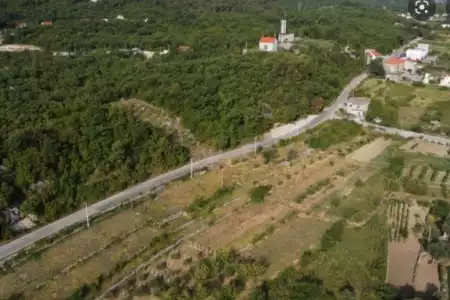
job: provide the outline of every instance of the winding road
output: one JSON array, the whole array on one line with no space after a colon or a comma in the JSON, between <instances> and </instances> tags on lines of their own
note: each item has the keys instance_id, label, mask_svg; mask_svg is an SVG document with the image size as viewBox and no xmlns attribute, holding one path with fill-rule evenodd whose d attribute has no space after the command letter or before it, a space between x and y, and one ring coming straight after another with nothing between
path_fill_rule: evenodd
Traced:
<instances>
[{"instance_id":1,"label":"winding road","mask_svg":"<svg viewBox=\"0 0 450 300\"><path fill-rule=\"evenodd\" d=\"M223 160L236 158L247 154L254 151L255 147L272 145L280 140L295 136L307 130L315 127L328 120L333 118L335 112L339 107L349 96L351 92L369 75L362 73L352 79L350 83L343 89L335 101L321 113L315 116L302 120L297 121L293 126L290 126L288 131L267 136L261 141L254 143L245 145L230 151L224 152L196 162L192 166L195 171L217 163ZM187 175L191 173L191 165L189 164L158 176L136 185L114 195L89 206L87 210L90 217L98 215L114 208L121 204L130 200L136 199L144 195L158 187ZM40 240L56 234L64 229L85 221L86 215L85 209L81 209L54 222L37 229L14 240L4 245L0 246L0 261L30 246ZM401 48L403 48L412 43L417 42L421 38L416 38ZM364 126L370 126L367 124L361 124Z\"/></svg>"}]
</instances>

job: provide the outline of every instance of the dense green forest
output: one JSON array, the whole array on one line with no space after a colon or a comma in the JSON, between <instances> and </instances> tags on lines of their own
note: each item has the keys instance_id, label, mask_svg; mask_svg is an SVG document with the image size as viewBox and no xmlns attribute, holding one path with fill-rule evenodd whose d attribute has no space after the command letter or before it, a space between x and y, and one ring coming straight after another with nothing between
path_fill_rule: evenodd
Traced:
<instances>
[{"instance_id":1,"label":"dense green forest","mask_svg":"<svg viewBox=\"0 0 450 300\"><path fill-rule=\"evenodd\" d=\"M16 10L23 13L12 14L2 17L13 25L18 18L27 21L28 27L15 30L13 35L6 35L5 43L29 43L54 50L82 51L103 48L113 49L137 47L150 50L169 47L174 50L177 45L188 45L195 49L196 55L208 55L232 53L240 53L247 41L249 47L256 47L260 35L272 35L279 32L279 18L286 18L288 22L288 31L294 33L299 37L337 41L342 44L348 44L360 54L362 49L375 47L383 52L388 51L415 36L421 29L413 28L414 24L401 20L394 14L384 10L360 6L354 7L346 5L338 7L327 7L302 11L284 11L281 7L259 11L262 9L253 10L252 2L243 2L251 12L240 11L240 2L232 5L238 11L205 13L209 11L208 6L201 3L203 11L187 10L183 2L175 1L170 5L166 3L160 4L148 1L143 2L127 1L108 1L96 3L77 2L71 5L73 10L54 2L43 2L34 9L22 9L15 4L11 4L10 12ZM54 26L40 26L38 22L42 20L53 20ZM255 0L257 7L263 8L274 3ZM392 26L397 21L403 21L404 27ZM126 20L115 20L119 14L124 16ZM110 20L105 23L104 18Z\"/></svg>"},{"instance_id":2,"label":"dense green forest","mask_svg":"<svg viewBox=\"0 0 450 300\"><path fill-rule=\"evenodd\" d=\"M234 147L246 139L261 134L278 122L289 122L310 112L310 101L318 96L330 103L349 79L363 68L362 60L351 58L341 50L348 44L359 54L367 46L388 52L424 30L405 22L402 27L393 25L398 19L392 12L345 3L338 7L302 10L287 10L282 2L260 0L244 1L142 1L106 0L93 3L89 1L23 0L0 2L0 26L7 28L4 32L5 43L28 43L43 47L45 51L37 53L0 54L0 156L1 168L0 208L20 204L21 211L37 213L43 221L52 220L79 207L84 201L91 202L164 170L175 167L189 159L189 151L162 130L133 118L112 104L122 98L138 98L165 109L182 120L182 125L191 130L198 140L219 149ZM270 55L253 52L260 36L277 33L281 17L288 19L288 30L303 38L296 47L301 53L282 52ZM169 47L171 53L148 60L142 57L119 53L117 49L134 47L156 50ZM74 57L53 57L51 51L68 50L77 52ZM175 49L180 45L189 45L194 50L181 53ZM41 20L53 20L53 26L39 26ZM27 23L27 28L14 28L19 20ZM240 54L247 41L250 49L247 55ZM115 20L120 13L127 20ZM320 46L326 41L330 47Z\"/></svg>"}]
</instances>

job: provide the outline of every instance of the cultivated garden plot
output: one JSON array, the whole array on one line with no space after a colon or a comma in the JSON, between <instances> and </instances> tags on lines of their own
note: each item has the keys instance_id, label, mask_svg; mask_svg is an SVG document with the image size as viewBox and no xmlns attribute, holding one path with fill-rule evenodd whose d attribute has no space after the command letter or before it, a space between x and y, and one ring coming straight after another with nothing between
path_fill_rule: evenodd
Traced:
<instances>
[{"instance_id":1,"label":"cultivated garden plot","mask_svg":"<svg viewBox=\"0 0 450 300\"><path fill-rule=\"evenodd\" d=\"M410 227L409 220L410 219L409 212L411 203L409 203L405 200L391 199L388 208L388 221L390 225L389 240L396 242L404 240L408 238L409 230L409 225Z\"/></svg>"},{"instance_id":2,"label":"cultivated garden plot","mask_svg":"<svg viewBox=\"0 0 450 300\"><path fill-rule=\"evenodd\" d=\"M406 166L403 172L403 177L411 179L416 179L424 182L428 185L442 185L442 184L446 185L450 184L449 180L450 170L445 170L434 168L419 161L413 161L407 166Z\"/></svg>"}]
</instances>

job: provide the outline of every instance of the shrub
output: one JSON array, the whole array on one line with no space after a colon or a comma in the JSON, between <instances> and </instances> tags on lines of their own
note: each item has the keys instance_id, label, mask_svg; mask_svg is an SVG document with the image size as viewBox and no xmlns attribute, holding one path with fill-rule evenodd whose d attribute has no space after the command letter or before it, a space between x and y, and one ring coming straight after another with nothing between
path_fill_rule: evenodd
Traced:
<instances>
[{"instance_id":1,"label":"shrub","mask_svg":"<svg viewBox=\"0 0 450 300\"><path fill-rule=\"evenodd\" d=\"M341 241L345 226L345 222L344 220L340 220L332 225L324 234L322 237L321 242L321 249L323 250L327 250L331 248L336 244Z\"/></svg>"},{"instance_id":2,"label":"shrub","mask_svg":"<svg viewBox=\"0 0 450 300\"><path fill-rule=\"evenodd\" d=\"M263 150L262 155L264 159L264 163L266 164L272 161L273 159L277 157L277 150L272 148L272 149Z\"/></svg>"},{"instance_id":3,"label":"shrub","mask_svg":"<svg viewBox=\"0 0 450 300\"><path fill-rule=\"evenodd\" d=\"M251 202L256 203L263 203L267 194L269 193L272 188L272 186L270 185L261 185L263 186L258 186L254 188L250 191Z\"/></svg>"}]
</instances>

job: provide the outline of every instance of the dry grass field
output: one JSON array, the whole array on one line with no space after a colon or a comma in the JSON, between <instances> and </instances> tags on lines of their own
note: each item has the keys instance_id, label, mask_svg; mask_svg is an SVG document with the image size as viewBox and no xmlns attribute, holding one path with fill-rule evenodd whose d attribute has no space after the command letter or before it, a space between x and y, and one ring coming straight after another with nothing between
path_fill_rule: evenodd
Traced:
<instances>
[{"instance_id":1,"label":"dry grass field","mask_svg":"<svg viewBox=\"0 0 450 300\"><path fill-rule=\"evenodd\" d=\"M267 278L272 278L280 271L287 267L296 263L305 250L317 247L323 233L331 224L325 220L315 218L301 217L294 218L286 223L281 225L271 235L259 242L253 247L248 250L249 254L254 257L263 257L268 259L270 266L266 273Z\"/></svg>"},{"instance_id":2,"label":"dry grass field","mask_svg":"<svg viewBox=\"0 0 450 300\"><path fill-rule=\"evenodd\" d=\"M439 157L449 157L448 151L450 150L450 146L442 145L438 144L428 143L419 139L414 139L416 140L411 140L405 144L401 147L400 146L400 150L413 153L420 153L428 155L433 155Z\"/></svg>"},{"instance_id":3,"label":"dry grass field","mask_svg":"<svg viewBox=\"0 0 450 300\"><path fill-rule=\"evenodd\" d=\"M392 141L381 137L365 145L352 153L349 157L350 158L357 161L362 162L369 162L379 155L390 145L391 145Z\"/></svg>"},{"instance_id":4,"label":"dry grass field","mask_svg":"<svg viewBox=\"0 0 450 300\"><path fill-rule=\"evenodd\" d=\"M310 150L300 141L286 147L277 149L278 157L266 164L261 156L250 155L239 160L222 162L222 172L218 166L206 173L198 174L192 179L168 184L156 200L144 201L132 208L120 211L111 217L93 224L89 230L84 230L67 238L57 245L43 252L36 258L14 268L12 272L0 276L0 298L6 298L16 292L24 292L26 299L65 299L84 284L90 284L98 279L100 274L112 273L104 283L103 290L154 255L153 247L147 248L153 238L167 232L172 232L173 241L206 226L206 230L198 233L189 240L202 249L216 249L229 248L248 249L249 253L261 255L266 251L269 259L274 263L267 274L271 276L289 264L304 250L315 244L329 224L326 220L316 217L320 212L307 216L294 218L284 223L283 219L294 210L310 214L317 204L323 202L330 191L340 187L362 166L353 160L344 158L349 148L358 148L359 140L322 151ZM237 185L224 206L214 208L207 220L201 216L196 219L188 214L170 222L165 227L157 227L155 223L186 209L193 200L201 196L209 197L221 187L226 186ZM249 203L249 190L260 185L269 185L273 187L263 203ZM270 249L265 238L254 244L255 236L264 232L272 224L276 230L267 235L277 241ZM301 202L295 199L309 187L327 179L327 184L309 193ZM130 255L146 249L141 255L129 261ZM115 267L124 261L128 261L119 271L115 271ZM287 159L292 150L297 153L296 158ZM289 240L289 236L295 236L295 240ZM373 151L378 153L380 146ZM344 155L338 153L344 151Z\"/></svg>"}]
</instances>

